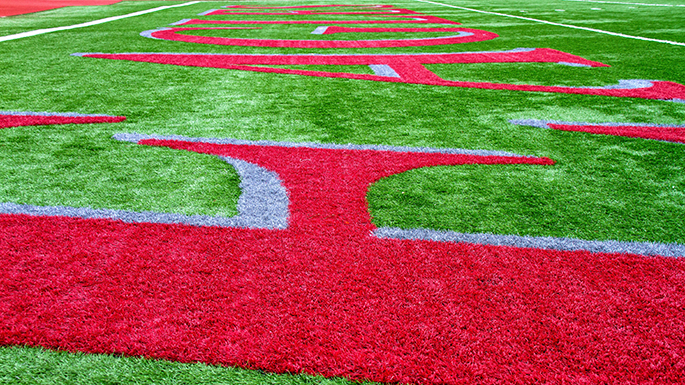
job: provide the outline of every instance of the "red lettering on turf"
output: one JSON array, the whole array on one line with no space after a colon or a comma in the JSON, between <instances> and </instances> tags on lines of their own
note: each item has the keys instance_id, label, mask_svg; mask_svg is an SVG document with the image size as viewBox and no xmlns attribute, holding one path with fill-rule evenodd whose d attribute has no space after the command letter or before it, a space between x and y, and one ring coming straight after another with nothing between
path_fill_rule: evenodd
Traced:
<instances>
[{"instance_id":1,"label":"red lettering on turf","mask_svg":"<svg viewBox=\"0 0 685 385\"><path fill-rule=\"evenodd\" d=\"M136 53L110 54L91 53L78 55L87 57L189 66L206 67L324 77L331 77L390 82L471 88L507 90L535 92L547 92L666 100L677 99L685 99L685 86L677 83L658 81L648 82L650 86L618 88L577 87L522 85L479 82L449 81L441 78L423 66L425 64L534 62L543 63L571 63L595 67L608 67L604 64L584 59L578 56L551 49L533 49L512 51L439 54L362 55L273 55L189 54L158 54ZM357 65L386 66L394 71L394 75L390 76L298 70L268 67L256 67L262 65Z\"/></svg>"},{"instance_id":2,"label":"red lettering on turf","mask_svg":"<svg viewBox=\"0 0 685 385\"><path fill-rule=\"evenodd\" d=\"M148 36L163 40L205 44L264 47L303 48L371 48L428 46L476 42L495 39L498 35L486 31L463 28L361 28L329 27L332 31L323 34L342 33L354 33L367 32L371 33L386 32L458 32L458 34L442 37L406 39L370 40L301 40L233 38L202 36L189 35L184 33L189 31L208 30L239 29L240 28L183 28L168 28L150 32Z\"/></svg>"},{"instance_id":3,"label":"red lettering on turf","mask_svg":"<svg viewBox=\"0 0 685 385\"><path fill-rule=\"evenodd\" d=\"M586 125L578 124L566 124L548 123L548 127L559 130L586 132L596 134L641 138L673 142L685 143L685 127L656 126L624 125L612 125L590 124Z\"/></svg>"},{"instance_id":4,"label":"red lettering on turf","mask_svg":"<svg viewBox=\"0 0 685 385\"><path fill-rule=\"evenodd\" d=\"M396 20L213 20L191 19L173 25L189 25L212 24L324 24L328 25L333 24L445 24L460 25L460 23L428 15L421 15L421 17L407 16L393 16L391 17L403 17L406 19Z\"/></svg>"},{"instance_id":5,"label":"red lettering on turf","mask_svg":"<svg viewBox=\"0 0 685 385\"><path fill-rule=\"evenodd\" d=\"M645 383L656 376L667 383L676 383L683 376L677 351L685 351L685 293L679 289L685 270L683 259L525 249L455 243L374 238L365 196L369 182L419 166L469 164L552 164L549 159L234 145L148 140L140 143L244 159L277 172L291 195L290 226L284 230L252 230L152 224L127 224L117 221L11 215L0 216L0 344L34 345L95 353L112 353L255 368L272 372L311 373L384 382L434 384L477 383L488 377L507 382L543 383L559 381L560 372L568 382L617 382L626 378Z\"/></svg>"},{"instance_id":6,"label":"red lettering on turf","mask_svg":"<svg viewBox=\"0 0 685 385\"><path fill-rule=\"evenodd\" d=\"M261 72L268 72L311 76L344 78L470 88L593 95L666 100L679 102L685 100L685 86L678 83L665 81L621 80L619 85L611 85L604 87L576 87L548 86L444 80L423 66L425 64L435 64L428 57L440 56L448 59L439 63L555 62L561 64L577 66L608 66L601 63L589 61L570 54L548 49L534 49L535 56L550 53L567 55L568 59L541 58L531 58L519 55L512 59L507 57L511 53L495 52L468 53L453 62L451 54L429 54L422 58L420 54L394 55L357 55L374 60L365 61L353 58L349 55L312 55L306 59L296 58L297 55L281 55L283 60L275 60L267 55L219 55L194 58L190 55L163 56L172 54L149 55L145 59L139 54L80 54L84 56L152 62L168 64L222 68ZM316 34L354 33L367 32L377 33L388 32L459 32L458 36L437 37L418 39L372 40L344 41L320 40L246 39L187 35L178 33L195 30L230 29L226 28L167 28L155 31L145 31L142 35L158 39L206 44L292 48L369 48L443 45L483 41L493 39L499 36L487 31L461 28L350 28L334 26L317 27ZM296 10L284 13L258 12L233 12L232 10L256 9L260 10L345 7L370 8L356 5L323 5L318 6L268 7L228 6L231 10L215 10L204 15L248 14L263 15L341 14L337 12L317 12ZM264 67L268 65L352 65L352 63L372 66L376 75L356 74L320 71L295 70ZM193 19L177 23L177 25L216 24L328 24L330 21L299 21L203 20ZM389 5L369 7L381 9L380 16L408 17L420 22L440 22L420 13L406 9L396 9ZM367 14L367 10L342 14ZM344 23L358 23L358 21L344 21ZM367 20L362 23L373 23L376 21ZM481 56L494 56L487 59Z\"/></svg>"},{"instance_id":7,"label":"red lettering on turf","mask_svg":"<svg viewBox=\"0 0 685 385\"><path fill-rule=\"evenodd\" d=\"M68 124L108 123L113 123L120 122L126 119L124 116L75 116L53 115L7 115L0 113L0 129L5 128L23 126L49 125Z\"/></svg>"},{"instance_id":8,"label":"red lettering on turf","mask_svg":"<svg viewBox=\"0 0 685 385\"><path fill-rule=\"evenodd\" d=\"M222 15L286 15L290 16L303 15L370 15L374 16L381 15L388 15L392 16L397 15L404 15L423 16L423 14L407 9L399 8L395 8L391 5L387 5L384 10L378 11L373 10L345 11L340 12L324 11L304 11L300 10L284 12L237 12L232 9L295 9L329 7L327 6L313 6L291 7L255 7L237 6L227 7L228 10L224 9L215 10L211 12L204 14L205 16ZM344 6L333 6L336 7L346 7ZM346 6L349 7L358 7L356 6Z\"/></svg>"},{"instance_id":9,"label":"red lettering on turf","mask_svg":"<svg viewBox=\"0 0 685 385\"><path fill-rule=\"evenodd\" d=\"M450 20L420 13L406 9L394 9L392 5L383 5L381 6L360 6L357 8L376 9L386 9L386 12L368 13L360 14L363 16L372 16L374 19L379 18L395 18L400 20L335 20L331 21L317 20L308 20L301 21L297 20L279 21L234 20L200 20L196 19L178 25L195 24L332 24L378 24L401 23L418 23L441 24L461 24ZM236 9L290 9L313 8L331 8L326 5L320 5L318 6L269 7L230 6L225 8ZM223 11L217 11L220 13L207 13L206 15L220 14L225 15L247 14L260 15L265 15L266 13L257 12L251 13L239 13ZM277 14L290 16L303 14L301 13L286 12ZM358 7L356 6L334 5L334 7ZM307 13L311 15L319 15L323 13ZM348 13L348 15L356 15L360 13Z\"/></svg>"}]
</instances>

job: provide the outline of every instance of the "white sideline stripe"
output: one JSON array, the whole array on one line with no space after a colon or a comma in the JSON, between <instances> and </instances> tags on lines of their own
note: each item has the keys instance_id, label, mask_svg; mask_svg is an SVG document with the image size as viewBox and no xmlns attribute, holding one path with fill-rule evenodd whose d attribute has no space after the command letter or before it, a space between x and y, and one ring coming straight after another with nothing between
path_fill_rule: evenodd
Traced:
<instances>
[{"instance_id":1,"label":"white sideline stripe","mask_svg":"<svg viewBox=\"0 0 685 385\"><path fill-rule=\"evenodd\" d=\"M590 0L563 0L566 1L587 2L594 3L613 4L632 5L651 6L674 7L685 7L685 5L679 5L665 4L643 3L638 3L620 2L610 1Z\"/></svg>"},{"instance_id":2,"label":"white sideline stripe","mask_svg":"<svg viewBox=\"0 0 685 385\"><path fill-rule=\"evenodd\" d=\"M557 26L594 32L615 36L640 40L649 41L681 46L685 46L685 43L666 40L656 39L630 35L591 28L558 23L537 19L500 13L496 12L484 11L476 9L457 6L425 0L413 0L415 1L437 5L465 10L479 13L495 15L519 19Z\"/></svg>"},{"instance_id":3,"label":"white sideline stripe","mask_svg":"<svg viewBox=\"0 0 685 385\"><path fill-rule=\"evenodd\" d=\"M201 3L201 1L192 1L186 3L159 7L141 11L134 12L129 14L111 17L73 25L36 30L0 37L0 42L8 41L54 32L92 26L122 19L142 15L167 9L186 6Z\"/></svg>"}]
</instances>

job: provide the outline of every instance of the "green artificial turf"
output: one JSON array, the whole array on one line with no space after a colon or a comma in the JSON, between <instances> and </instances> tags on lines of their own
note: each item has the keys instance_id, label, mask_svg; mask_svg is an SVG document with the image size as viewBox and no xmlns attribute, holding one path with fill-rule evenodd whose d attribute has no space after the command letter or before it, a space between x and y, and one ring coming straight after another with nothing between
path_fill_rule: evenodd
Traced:
<instances>
[{"instance_id":1,"label":"green artificial turf","mask_svg":"<svg viewBox=\"0 0 685 385\"><path fill-rule=\"evenodd\" d=\"M250 385L254 384L269 385L352 385L357 383L340 378L328 379L320 376L265 373L261 371L206 365L198 363L190 364L139 358L52 351L41 348L17 347L0 347L0 385L9 385L141 385ZM366 385L372 385L376 383L365 382Z\"/></svg>"},{"instance_id":2,"label":"green artificial turf","mask_svg":"<svg viewBox=\"0 0 685 385\"><path fill-rule=\"evenodd\" d=\"M553 158L555 166L506 165L438 167L415 170L379 181L370 187L368 198L373 221L378 226L610 240L685 243L685 145L648 140L550 130L509 124L510 119L677 124L685 123L685 104L649 100L577 95L484 90L325 78L104 60L70 56L80 52L334 53L339 54L494 51L525 47L552 48L611 65L607 68L578 68L549 64L458 64L426 66L444 79L569 86L604 86L625 79L654 79L685 83L685 47L631 39L405 0L386 3L461 22L463 27L488 30L501 36L491 41L443 46L331 50L217 46L155 40L138 36L141 31L159 28L185 18L265 20L286 20L294 17L260 15L199 17L195 14L224 4L202 3L94 26L0 43L0 110L126 115L124 123L7 128L0 132L0 202L231 216L236 214L239 179L233 168L213 156L121 143L110 138L117 132L280 141L373 144L497 150ZM346 383L309 376L274 375L244 370L95 355L57 353L35 348L5 347L0 349L0 383L71 383L142 384L165 383L236 383L255 384ZM523 0L465 1L447 0L443 3L640 36L685 42L685 8L651 7L564 1ZM0 19L0 35L78 23L176 3L134 1L103 7L75 7ZM270 25L258 30L200 32L196 35L340 40L405 38L398 33L311 35L314 25ZM372 74L364 66L292 66L287 68ZM345 16L309 15L299 19L344 20ZM440 25L396 25L362 25L361 27L435 27ZM235 2L248 5L283 5L277 2ZM287 5L322 4L318 1L288 1ZM676 0L659 0L658 3L679 4Z\"/></svg>"}]
</instances>

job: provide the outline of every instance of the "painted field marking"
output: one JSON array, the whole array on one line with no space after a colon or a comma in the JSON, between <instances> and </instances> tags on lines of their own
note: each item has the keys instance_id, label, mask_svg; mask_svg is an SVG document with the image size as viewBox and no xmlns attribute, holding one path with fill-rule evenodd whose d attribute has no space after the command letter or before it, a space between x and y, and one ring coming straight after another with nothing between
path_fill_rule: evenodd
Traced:
<instances>
[{"instance_id":1,"label":"painted field marking","mask_svg":"<svg viewBox=\"0 0 685 385\"><path fill-rule=\"evenodd\" d=\"M427 0L413 0L415 1L437 5L470 11L479 13L488 14L513 18L547 24L557 26L594 32L615 36L640 40L656 42L681 46L685 46L685 43L666 40L656 39L630 35L591 28L552 22L543 20L520 16L505 14L496 12L486 11L470 8L435 2Z\"/></svg>"},{"instance_id":2,"label":"painted field marking","mask_svg":"<svg viewBox=\"0 0 685 385\"><path fill-rule=\"evenodd\" d=\"M83 23L66 26L42 29L24 32L16 34L0 37L0 42L8 41L59 31L68 30L92 26L118 20L137 16L155 12L172 8L181 7L201 3L201 1L192 1L186 3L159 7L151 9L130 13L125 15L115 16Z\"/></svg>"},{"instance_id":3,"label":"painted field marking","mask_svg":"<svg viewBox=\"0 0 685 385\"><path fill-rule=\"evenodd\" d=\"M563 0L566 1L587 2L594 3L612 4L633 5L650 6L673 7L685 7L685 5L679 5L665 4L643 3L618 2L612 1L589 0Z\"/></svg>"}]
</instances>

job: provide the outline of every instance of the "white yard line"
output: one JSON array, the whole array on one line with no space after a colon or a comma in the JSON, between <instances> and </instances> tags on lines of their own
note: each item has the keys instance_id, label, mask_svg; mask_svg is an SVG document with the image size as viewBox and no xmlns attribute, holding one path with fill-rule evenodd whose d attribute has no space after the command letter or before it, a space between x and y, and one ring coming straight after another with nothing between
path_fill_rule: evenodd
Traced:
<instances>
[{"instance_id":1,"label":"white yard line","mask_svg":"<svg viewBox=\"0 0 685 385\"><path fill-rule=\"evenodd\" d=\"M135 12L129 14L111 17L73 25L29 31L21 33L5 36L0 36L0 42L8 41L59 31L68 30L92 26L118 20L137 16L155 12L172 8L181 7L201 3L201 1L192 1L186 3L159 7L151 9Z\"/></svg>"},{"instance_id":2,"label":"white yard line","mask_svg":"<svg viewBox=\"0 0 685 385\"><path fill-rule=\"evenodd\" d=\"M565 1L588 2L592 3L613 4L632 5L649 6L672 7L685 7L685 5L660 4L648 3L641 3L619 2L612 1L590 0L563 0Z\"/></svg>"},{"instance_id":3,"label":"white yard line","mask_svg":"<svg viewBox=\"0 0 685 385\"><path fill-rule=\"evenodd\" d=\"M685 43L666 40L656 39L637 36L629 35L596 29L552 22L538 19L506 14L496 12L484 11L476 9L457 6L425 0L413 0L415 1L459 9L480 13L500 16L519 19L568 28L583 30L621 37L646 41L656 42L680 46L685 46Z\"/></svg>"}]
</instances>

